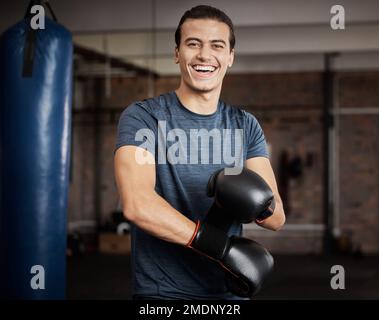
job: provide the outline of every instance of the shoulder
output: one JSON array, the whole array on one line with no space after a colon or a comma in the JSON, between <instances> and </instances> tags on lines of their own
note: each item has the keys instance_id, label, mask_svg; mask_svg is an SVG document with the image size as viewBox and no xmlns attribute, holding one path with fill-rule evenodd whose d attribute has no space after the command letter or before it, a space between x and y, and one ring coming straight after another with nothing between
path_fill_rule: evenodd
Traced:
<instances>
[{"instance_id":1,"label":"shoulder","mask_svg":"<svg viewBox=\"0 0 379 320\"><path fill-rule=\"evenodd\" d=\"M125 108L122 113L122 116L134 116L136 117L150 115L153 117L159 113L166 110L166 109L170 103L171 93L167 93L154 97L138 101L132 103Z\"/></svg>"},{"instance_id":2,"label":"shoulder","mask_svg":"<svg viewBox=\"0 0 379 320\"><path fill-rule=\"evenodd\" d=\"M255 116L251 113L247 111L246 110L244 107L239 107L227 104L223 102L220 102L223 104L224 112L228 114L231 118L240 118L247 122L247 123L251 123L253 124L257 122L257 120Z\"/></svg>"}]
</instances>

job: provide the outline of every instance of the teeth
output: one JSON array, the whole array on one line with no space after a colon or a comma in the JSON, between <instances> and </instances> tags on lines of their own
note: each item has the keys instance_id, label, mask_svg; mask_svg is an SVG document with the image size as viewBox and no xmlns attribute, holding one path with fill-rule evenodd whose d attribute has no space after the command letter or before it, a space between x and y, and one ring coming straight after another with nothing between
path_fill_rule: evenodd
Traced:
<instances>
[{"instance_id":1,"label":"teeth","mask_svg":"<svg viewBox=\"0 0 379 320\"><path fill-rule=\"evenodd\" d=\"M216 68L212 66L198 65L194 65L193 68L197 71L206 71L213 72Z\"/></svg>"}]
</instances>

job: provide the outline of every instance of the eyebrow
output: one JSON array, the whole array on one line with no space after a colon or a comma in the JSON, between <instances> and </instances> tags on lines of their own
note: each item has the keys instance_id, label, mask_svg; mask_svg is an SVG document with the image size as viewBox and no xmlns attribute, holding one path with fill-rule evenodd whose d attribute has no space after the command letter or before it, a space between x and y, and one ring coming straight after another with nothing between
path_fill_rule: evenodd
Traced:
<instances>
[{"instance_id":1,"label":"eyebrow","mask_svg":"<svg viewBox=\"0 0 379 320\"><path fill-rule=\"evenodd\" d=\"M204 42L200 39L195 37L189 37L191 38L187 38L185 41L186 43L192 41ZM224 40L220 39L217 39L209 41L212 43L224 43L222 44L226 45L226 42Z\"/></svg>"}]
</instances>

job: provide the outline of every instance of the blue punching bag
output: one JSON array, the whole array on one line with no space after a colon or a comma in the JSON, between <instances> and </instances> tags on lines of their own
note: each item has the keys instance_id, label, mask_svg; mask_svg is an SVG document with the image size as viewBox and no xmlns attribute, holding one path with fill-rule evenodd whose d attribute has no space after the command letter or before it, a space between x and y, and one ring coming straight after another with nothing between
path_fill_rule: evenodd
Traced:
<instances>
[{"instance_id":1,"label":"blue punching bag","mask_svg":"<svg viewBox=\"0 0 379 320\"><path fill-rule=\"evenodd\" d=\"M29 17L16 24L2 34L0 46L0 191L0 289L1 297L7 299L65 299L66 245L66 216L68 187L71 131L72 55L73 50L71 33L57 22L45 17L45 29L32 30Z\"/></svg>"}]
</instances>

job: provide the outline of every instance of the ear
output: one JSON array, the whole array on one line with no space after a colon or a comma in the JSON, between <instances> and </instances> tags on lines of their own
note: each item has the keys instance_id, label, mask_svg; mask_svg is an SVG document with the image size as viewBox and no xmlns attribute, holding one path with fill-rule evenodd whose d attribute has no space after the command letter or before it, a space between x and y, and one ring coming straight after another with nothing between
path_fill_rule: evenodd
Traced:
<instances>
[{"instance_id":1,"label":"ear","mask_svg":"<svg viewBox=\"0 0 379 320\"><path fill-rule=\"evenodd\" d=\"M234 60L234 52L235 52L233 48L230 53L230 55L228 65L229 68L232 67Z\"/></svg>"},{"instance_id":2,"label":"ear","mask_svg":"<svg viewBox=\"0 0 379 320\"><path fill-rule=\"evenodd\" d=\"M177 65L179 62L179 48L177 47L175 47L174 60Z\"/></svg>"}]
</instances>

